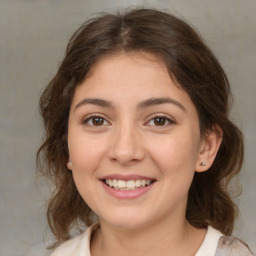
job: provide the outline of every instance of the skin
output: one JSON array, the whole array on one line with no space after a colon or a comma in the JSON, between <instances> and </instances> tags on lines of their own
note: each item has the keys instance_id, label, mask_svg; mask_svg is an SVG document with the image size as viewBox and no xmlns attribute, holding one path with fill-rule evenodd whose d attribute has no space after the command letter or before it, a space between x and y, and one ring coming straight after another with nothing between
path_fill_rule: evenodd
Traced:
<instances>
[{"instance_id":1,"label":"skin","mask_svg":"<svg viewBox=\"0 0 256 256\"><path fill-rule=\"evenodd\" d=\"M163 62L155 56L141 52L137 53L120 53L103 58L94 65L88 76L76 89L70 111L68 130L68 144L71 164L67 163L68 167L73 173L74 180L79 191L84 200L99 217L101 227L94 234L91 243L91 252L92 256L101 255L182 255L195 255L203 240L206 231L197 229L191 226L185 218L188 192L195 172L206 171L211 165L217 153L221 140L214 129L208 132L206 136L201 136L199 126L199 120L196 109L189 96L176 82L171 79ZM136 199L122 199L116 198L106 192L100 179L106 175L113 174L132 175L140 175L152 178L156 181L146 193ZM158 104L144 104L151 98L168 98L170 102ZM94 98L104 100L100 104ZM200 165L202 161L206 162L205 166Z\"/></svg>"}]
</instances>

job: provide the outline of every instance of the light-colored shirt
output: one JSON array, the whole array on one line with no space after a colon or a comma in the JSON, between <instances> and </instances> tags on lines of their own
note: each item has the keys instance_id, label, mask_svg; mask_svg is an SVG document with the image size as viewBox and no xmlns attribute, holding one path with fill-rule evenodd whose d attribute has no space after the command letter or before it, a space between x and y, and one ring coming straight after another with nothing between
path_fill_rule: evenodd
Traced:
<instances>
[{"instance_id":1,"label":"light-colored shirt","mask_svg":"<svg viewBox=\"0 0 256 256\"><path fill-rule=\"evenodd\" d=\"M235 238L225 236L219 231L210 226L208 226L207 232L203 242L195 256L252 256L248 248L241 242ZM56 249L50 256L91 256L90 251L90 243L93 232L99 227L99 224L95 224L90 227L82 234L72 239L65 242L58 247Z\"/></svg>"}]
</instances>

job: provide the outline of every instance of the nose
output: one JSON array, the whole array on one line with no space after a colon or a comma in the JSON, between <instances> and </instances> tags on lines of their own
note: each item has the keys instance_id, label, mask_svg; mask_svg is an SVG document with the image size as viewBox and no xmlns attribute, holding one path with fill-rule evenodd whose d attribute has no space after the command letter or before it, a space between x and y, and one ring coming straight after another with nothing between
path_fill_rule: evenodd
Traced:
<instances>
[{"instance_id":1,"label":"nose","mask_svg":"<svg viewBox=\"0 0 256 256\"><path fill-rule=\"evenodd\" d=\"M142 161L145 155L145 150L142 144L142 138L139 131L134 127L133 126L123 125L124 126L117 127L113 133L112 137L111 146L109 150L109 156L112 161L115 161L122 165L130 165L137 162Z\"/></svg>"}]
</instances>

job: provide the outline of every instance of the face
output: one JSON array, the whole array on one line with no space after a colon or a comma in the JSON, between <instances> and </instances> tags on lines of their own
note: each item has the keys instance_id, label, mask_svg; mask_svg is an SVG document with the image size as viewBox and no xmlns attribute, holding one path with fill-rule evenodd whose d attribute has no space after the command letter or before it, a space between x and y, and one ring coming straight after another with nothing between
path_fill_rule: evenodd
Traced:
<instances>
[{"instance_id":1,"label":"face","mask_svg":"<svg viewBox=\"0 0 256 256\"><path fill-rule=\"evenodd\" d=\"M106 57L95 64L87 77L76 89L70 111L68 130L68 144L71 164L67 166L72 170L75 183L82 197L92 210L99 216L100 220L117 227L124 228L133 228L148 225L157 221L170 221L179 218L185 218L185 214L188 191L192 181L195 170L198 168L204 144L200 138L199 122L196 109L187 93L171 79L163 62L154 56L143 53L122 53Z\"/></svg>"}]
</instances>

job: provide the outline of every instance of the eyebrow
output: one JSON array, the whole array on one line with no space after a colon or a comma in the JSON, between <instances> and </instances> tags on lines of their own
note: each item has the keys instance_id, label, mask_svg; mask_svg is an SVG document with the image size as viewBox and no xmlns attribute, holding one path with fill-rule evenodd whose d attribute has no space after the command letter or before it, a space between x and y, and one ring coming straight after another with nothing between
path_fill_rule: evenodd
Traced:
<instances>
[{"instance_id":1,"label":"eyebrow","mask_svg":"<svg viewBox=\"0 0 256 256\"><path fill-rule=\"evenodd\" d=\"M98 106L103 107L113 108L113 104L109 101L104 100L99 98L86 98L82 100L75 106L74 111L78 108L83 105L90 104Z\"/></svg>"},{"instance_id":2,"label":"eyebrow","mask_svg":"<svg viewBox=\"0 0 256 256\"><path fill-rule=\"evenodd\" d=\"M141 103L138 104L138 108L140 109L149 107L157 105L166 104L166 103L173 104L177 106L185 112L186 112L186 110L184 106L179 102L169 97L165 97L163 98L151 98L141 102Z\"/></svg>"},{"instance_id":3,"label":"eyebrow","mask_svg":"<svg viewBox=\"0 0 256 256\"><path fill-rule=\"evenodd\" d=\"M169 97L165 97L163 98L151 98L144 101L140 102L137 106L138 109L142 109L154 106L156 105L167 104L167 103L176 105L177 106L185 112L186 112L186 110L184 106L179 102ZM103 99L97 98L86 98L82 100L75 106L74 111L78 108L83 105L90 104L102 107L113 108L113 104L109 101Z\"/></svg>"}]
</instances>

